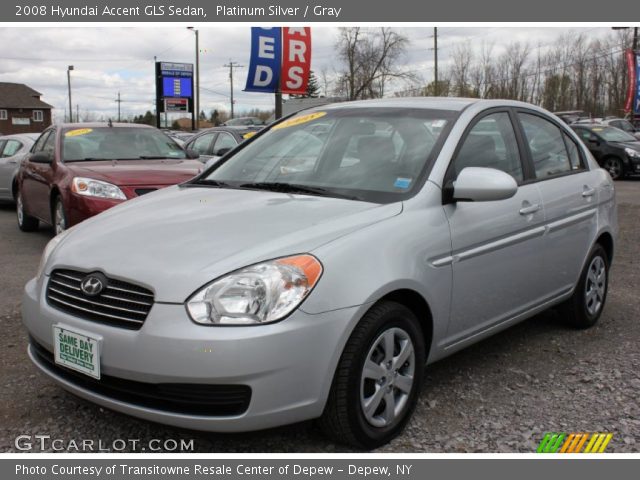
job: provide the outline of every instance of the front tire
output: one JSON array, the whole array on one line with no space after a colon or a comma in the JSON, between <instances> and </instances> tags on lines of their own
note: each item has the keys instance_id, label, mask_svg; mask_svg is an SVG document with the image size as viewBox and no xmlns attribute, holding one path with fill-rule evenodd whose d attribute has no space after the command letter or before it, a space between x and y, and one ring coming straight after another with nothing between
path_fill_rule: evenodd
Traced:
<instances>
[{"instance_id":1,"label":"front tire","mask_svg":"<svg viewBox=\"0 0 640 480\"><path fill-rule=\"evenodd\" d=\"M560 308L566 322L573 327L583 329L591 327L596 324L601 315L605 305L608 288L609 258L601 244L596 244L591 251L578 283L572 296Z\"/></svg>"},{"instance_id":2,"label":"front tire","mask_svg":"<svg viewBox=\"0 0 640 480\"><path fill-rule=\"evenodd\" d=\"M61 198L59 195L55 197L53 204L53 225L56 236L57 235L63 232L67 229L67 219L63 203Z\"/></svg>"},{"instance_id":3,"label":"front tire","mask_svg":"<svg viewBox=\"0 0 640 480\"><path fill-rule=\"evenodd\" d=\"M37 230L39 225L39 221L38 219L27 214L24 210L24 206L21 192L18 190L16 198L16 206L17 222L19 227L21 231L26 232L32 232Z\"/></svg>"},{"instance_id":4,"label":"front tire","mask_svg":"<svg viewBox=\"0 0 640 480\"><path fill-rule=\"evenodd\" d=\"M387 443L401 432L413 413L421 388L426 355L424 339L419 322L413 312L403 305L392 301L384 301L375 305L368 311L354 330L346 345L339 362L325 410L320 420L320 426L327 435L340 443L346 443L359 448L372 449Z\"/></svg>"},{"instance_id":5,"label":"front tire","mask_svg":"<svg viewBox=\"0 0 640 480\"><path fill-rule=\"evenodd\" d=\"M604 160L602 166L604 169L608 171L610 175L613 180L618 180L624 178L624 167L622 162L619 158L615 157L609 157Z\"/></svg>"}]
</instances>

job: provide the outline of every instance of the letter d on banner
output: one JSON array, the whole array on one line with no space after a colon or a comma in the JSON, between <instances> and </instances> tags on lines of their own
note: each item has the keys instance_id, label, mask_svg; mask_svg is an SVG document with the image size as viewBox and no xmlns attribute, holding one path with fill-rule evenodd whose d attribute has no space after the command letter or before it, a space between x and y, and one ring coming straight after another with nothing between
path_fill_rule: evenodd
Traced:
<instances>
[{"instance_id":1,"label":"letter d on banner","mask_svg":"<svg viewBox=\"0 0 640 480\"><path fill-rule=\"evenodd\" d=\"M302 94L306 93L310 73L311 59L311 31L310 27L283 27L283 48L281 89L282 93L293 94Z\"/></svg>"},{"instance_id":2,"label":"letter d on banner","mask_svg":"<svg viewBox=\"0 0 640 480\"><path fill-rule=\"evenodd\" d=\"M270 28L252 27L251 58L245 90L257 92L274 92L277 90L280 73L282 42L280 28Z\"/></svg>"}]
</instances>

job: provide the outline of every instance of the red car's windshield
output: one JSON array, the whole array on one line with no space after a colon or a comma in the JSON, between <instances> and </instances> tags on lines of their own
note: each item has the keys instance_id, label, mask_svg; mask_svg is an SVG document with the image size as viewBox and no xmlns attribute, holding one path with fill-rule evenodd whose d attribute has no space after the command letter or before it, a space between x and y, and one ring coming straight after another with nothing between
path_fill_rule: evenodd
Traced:
<instances>
[{"instance_id":1,"label":"red car's windshield","mask_svg":"<svg viewBox=\"0 0 640 480\"><path fill-rule=\"evenodd\" d=\"M186 153L176 142L158 130L147 128L125 127L94 127L92 128L80 128L70 129L63 132L62 153L63 161L68 162L90 160L156 159L186 159Z\"/></svg>"}]
</instances>

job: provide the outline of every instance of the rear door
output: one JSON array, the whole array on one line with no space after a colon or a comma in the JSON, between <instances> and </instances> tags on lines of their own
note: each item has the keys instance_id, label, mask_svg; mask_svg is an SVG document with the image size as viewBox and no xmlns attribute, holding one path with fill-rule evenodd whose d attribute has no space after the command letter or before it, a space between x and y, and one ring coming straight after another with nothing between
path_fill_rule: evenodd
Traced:
<instances>
[{"instance_id":1,"label":"rear door","mask_svg":"<svg viewBox=\"0 0 640 480\"><path fill-rule=\"evenodd\" d=\"M567 133L562 125L535 112L523 110L519 110L518 115L536 179L535 184L539 188L545 212L545 234L542 240L544 254L545 284L551 297L570 291L577 282L584 261L597 232L597 207L596 182L597 174L587 168L586 160L577 142Z\"/></svg>"},{"instance_id":2,"label":"rear door","mask_svg":"<svg viewBox=\"0 0 640 480\"><path fill-rule=\"evenodd\" d=\"M516 194L509 199L487 202L459 202L443 205L449 222L452 240L453 295L447 343L451 346L484 330L490 329L539 303L544 296L545 288L541 284L543 269L541 253L544 216L540 194L536 184L526 184L529 175L513 123L514 117L508 108L480 115L467 131L449 168L446 181L454 180L464 167L488 167L501 170L513 176L519 184Z\"/></svg>"}]
</instances>

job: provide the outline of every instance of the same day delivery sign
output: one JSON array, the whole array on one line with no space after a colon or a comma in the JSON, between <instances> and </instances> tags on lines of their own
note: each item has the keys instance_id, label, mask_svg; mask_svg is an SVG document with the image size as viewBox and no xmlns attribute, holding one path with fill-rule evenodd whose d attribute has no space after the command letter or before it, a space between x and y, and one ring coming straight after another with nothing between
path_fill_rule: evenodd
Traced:
<instances>
[{"instance_id":1,"label":"same day delivery sign","mask_svg":"<svg viewBox=\"0 0 640 480\"><path fill-rule=\"evenodd\" d=\"M252 27L251 58L245 91L260 92L278 92L292 94L302 94L306 92L310 72L311 58L311 27L278 27L270 28Z\"/></svg>"}]
</instances>

